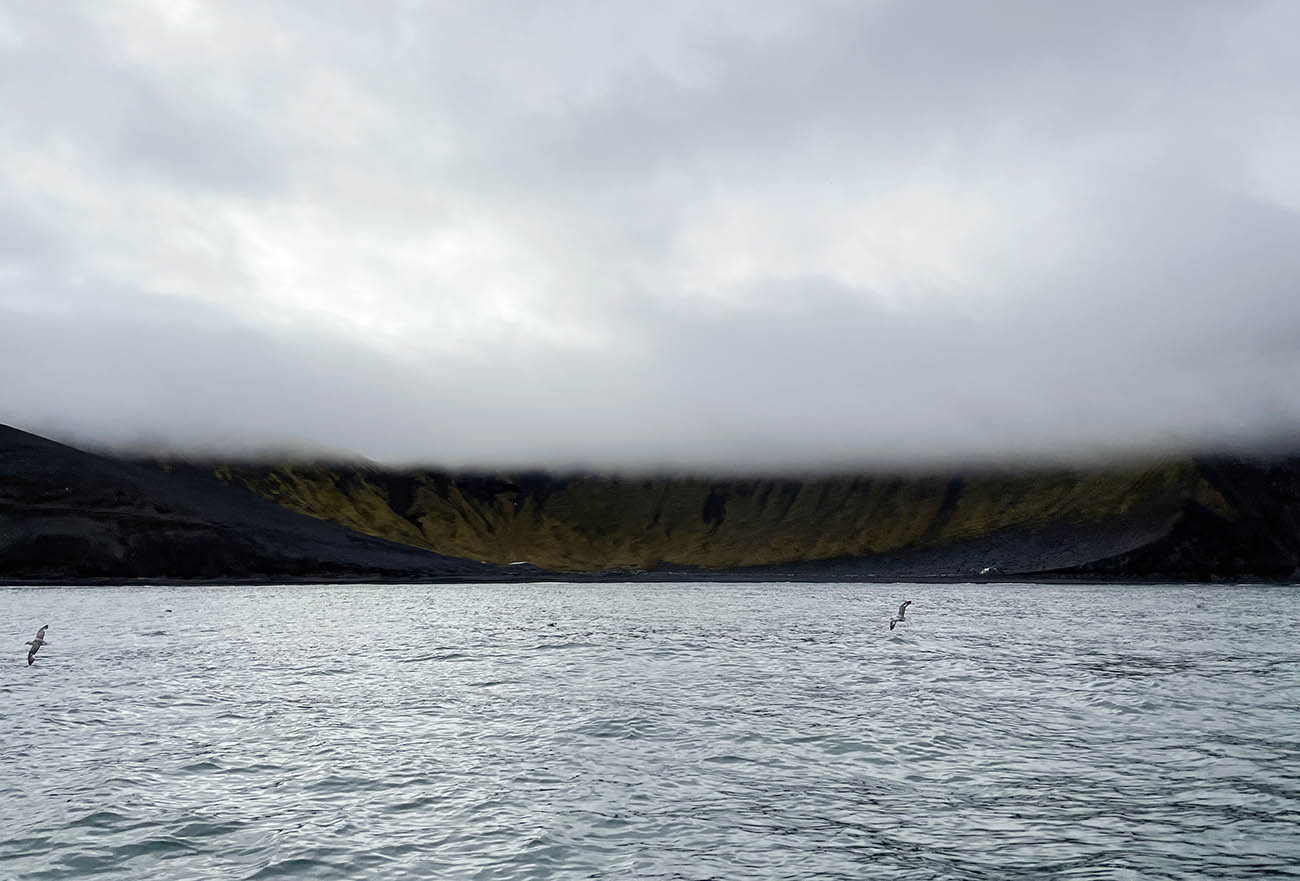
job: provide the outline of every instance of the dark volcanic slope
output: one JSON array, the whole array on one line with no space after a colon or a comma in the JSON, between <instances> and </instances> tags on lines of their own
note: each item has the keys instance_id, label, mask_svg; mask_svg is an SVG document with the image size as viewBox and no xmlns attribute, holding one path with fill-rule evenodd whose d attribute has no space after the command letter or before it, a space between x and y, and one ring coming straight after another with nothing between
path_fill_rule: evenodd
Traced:
<instances>
[{"instance_id":1,"label":"dark volcanic slope","mask_svg":"<svg viewBox=\"0 0 1300 881\"><path fill-rule=\"evenodd\" d=\"M1120 554L1071 566L1066 571L1100 577L1131 578L1175 576L1184 578L1241 577L1294 580L1300 575L1300 458L1280 458L1270 461L1205 460L1197 464L1200 471L1225 501L1222 510L1212 510L1188 501L1158 535Z\"/></svg>"},{"instance_id":2,"label":"dark volcanic slope","mask_svg":"<svg viewBox=\"0 0 1300 881\"><path fill-rule=\"evenodd\" d=\"M253 578L442 578L493 579L502 577L503 569L393 543L292 511L200 472L171 473L150 465L130 463L84 452L0 425L0 580L50 580L158 578L198 579Z\"/></svg>"}]
</instances>

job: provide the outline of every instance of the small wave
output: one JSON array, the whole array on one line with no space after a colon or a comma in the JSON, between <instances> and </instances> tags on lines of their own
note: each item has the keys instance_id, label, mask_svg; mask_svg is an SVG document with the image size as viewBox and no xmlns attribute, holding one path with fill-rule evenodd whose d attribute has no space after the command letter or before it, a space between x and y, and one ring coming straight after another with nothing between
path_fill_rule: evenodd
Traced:
<instances>
[{"instance_id":1,"label":"small wave","mask_svg":"<svg viewBox=\"0 0 1300 881\"><path fill-rule=\"evenodd\" d=\"M173 835L165 835L145 839L115 847L111 853L111 860L118 865L139 856L165 857L169 854L184 853L192 854L200 852L200 848Z\"/></svg>"},{"instance_id":2,"label":"small wave","mask_svg":"<svg viewBox=\"0 0 1300 881\"><path fill-rule=\"evenodd\" d=\"M140 819L120 812L109 810L100 810L91 812L73 820L65 825L70 828L80 827L102 829L126 829L141 825Z\"/></svg>"},{"instance_id":3,"label":"small wave","mask_svg":"<svg viewBox=\"0 0 1300 881\"><path fill-rule=\"evenodd\" d=\"M267 881L267 879L292 878L343 878L348 877L345 866L341 867L332 862L308 857L295 857L277 861L246 877L246 881Z\"/></svg>"},{"instance_id":4,"label":"small wave","mask_svg":"<svg viewBox=\"0 0 1300 881\"><path fill-rule=\"evenodd\" d=\"M221 836L233 833L242 828L242 824L231 821L190 821L173 832L174 836L180 839L201 839Z\"/></svg>"},{"instance_id":5,"label":"small wave","mask_svg":"<svg viewBox=\"0 0 1300 881\"><path fill-rule=\"evenodd\" d=\"M222 766L210 760L205 759L182 766L179 770L185 773L194 773L223 770Z\"/></svg>"},{"instance_id":6,"label":"small wave","mask_svg":"<svg viewBox=\"0 0 1300 881\"><path fill-rule=\"evenodd\" d=\"M575 729L575 733L584 736L605 739L623 739L638 740L653 737L657 729L651 720L639 718L629 719L605 719L593 721Z\"/></svg>"},{"instance_id":7,"label":"small wave","mask_svg":"<svg viewBox=\"0 0 1300 881\"><path fill-rule=\"evenodd\" d=\"M422 663L432 661L445 661L468 660L473 659L474 656L460 652L442 652L420 656L400 659L398 660L403 663Z\"/></svg>"}]
</instances>

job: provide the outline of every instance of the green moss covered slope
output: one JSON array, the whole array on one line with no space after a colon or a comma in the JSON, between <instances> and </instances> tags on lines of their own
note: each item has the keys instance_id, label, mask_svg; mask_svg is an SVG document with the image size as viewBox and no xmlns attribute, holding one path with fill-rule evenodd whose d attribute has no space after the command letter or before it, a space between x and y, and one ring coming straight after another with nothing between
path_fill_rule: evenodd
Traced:
<instances>
[{"instance_id":1,"label":"green moss covered slope","mask_svg":"<svg viewBox=\"0 0 1300 881\"><path fill-rule=\"evenodd\" d=\"M374 536L451 555L499 563L526 560L546 568L571 571L686 566L717 569L896 554L967 543L1010 531L1079 530L1138 525L1159 531L1189 505L1229 522L1238 513L1195 461L1187 460L1131 468L919 476L854 476L790 479L621 478L609 476L461 475L425 470L389 471L367 467L308 464L272 466L224 465L214 469L217 476L297 511Z\"/></svg>"}]
</instances>

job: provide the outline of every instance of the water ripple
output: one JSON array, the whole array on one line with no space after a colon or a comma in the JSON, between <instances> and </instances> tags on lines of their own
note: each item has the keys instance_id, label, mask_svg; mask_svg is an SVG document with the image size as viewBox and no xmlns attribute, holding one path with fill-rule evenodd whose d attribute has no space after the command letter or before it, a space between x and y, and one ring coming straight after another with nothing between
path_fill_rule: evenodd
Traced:
<instances>
[{"instance_id":1,"label":"water ripple","mask_svg":"<svg viewBox=\"0 0 1300 881\"><path fill-rule=\"evenodd\" d=\"M0 878L595 878L698 879L1300 877L1300 728L1300 591L1247 586L1089 587L937 585L520 585L516 586L0 589L3 621L49 620L60 639L29 669L18 652L0 679L8 723L0 734ZM890 633L886 622L902 597L916 600L904 625ZM245 621L295 622L249 630Z\"/></svg>"}]
</instances>

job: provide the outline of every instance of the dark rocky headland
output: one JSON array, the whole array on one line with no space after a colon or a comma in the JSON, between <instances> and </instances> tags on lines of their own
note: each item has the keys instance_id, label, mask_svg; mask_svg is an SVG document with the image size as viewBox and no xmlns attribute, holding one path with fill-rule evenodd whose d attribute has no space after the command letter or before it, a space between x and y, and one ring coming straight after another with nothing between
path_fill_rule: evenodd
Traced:
<instances>
[{"instance_id":1,"label":"dark rocky headland","mask_svg":"<svg viewBox=\"0 0 1300 881\"><path fill-rule=\"evenodd\" d=\"M0 425L0 580L11 582L246 581L485 581L569 579L914 579L1295 580L1300 574L1300 458L1171 460L1124 467L892 476L883 474L776 478L639 478L591 475L449 473L435 470L388 470L354 464L196 463L138 461L93 454Z\"/></svg>"}]
</instances>

